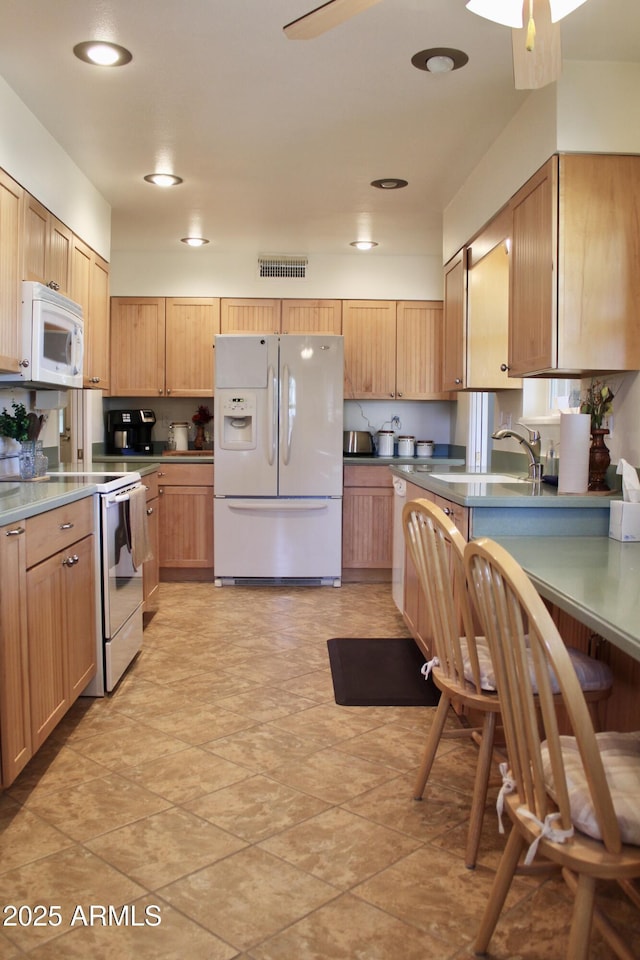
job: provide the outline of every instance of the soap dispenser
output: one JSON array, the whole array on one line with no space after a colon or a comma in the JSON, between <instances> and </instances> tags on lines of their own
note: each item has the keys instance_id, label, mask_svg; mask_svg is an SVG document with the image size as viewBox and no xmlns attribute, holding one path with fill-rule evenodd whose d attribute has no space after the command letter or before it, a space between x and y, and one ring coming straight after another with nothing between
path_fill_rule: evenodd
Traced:
<instances>
[{"instance_id":1,"label":"soap dispenser","mask_svg":"<svg viewBox=\"0 0 640 960\"><path fill-rule=\"evenodd\" d=\"M553 441L551 440L547 451L545 467L545 474L549 477L558 477L558 467L559 467L557 451Z\"/></svg>"}]
</instances>

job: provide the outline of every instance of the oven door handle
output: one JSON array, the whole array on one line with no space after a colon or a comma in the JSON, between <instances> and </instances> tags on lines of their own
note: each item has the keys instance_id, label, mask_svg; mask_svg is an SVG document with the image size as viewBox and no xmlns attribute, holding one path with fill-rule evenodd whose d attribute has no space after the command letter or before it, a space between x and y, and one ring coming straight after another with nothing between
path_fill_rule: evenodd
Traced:
<instances>
[{"instance_id":1,"label":"oven door handle","mask_svg":"<svg viewBox=\"0 0 640 960\"><path fill-rule=\"evenodd\" d=\"M122 492L115 492L106 496L105 499L108 504L115 504L123 502L128 502L130 498L130 493L134 490L138 489L142 486L141 484Z\"/></svg>"}]
</instances>

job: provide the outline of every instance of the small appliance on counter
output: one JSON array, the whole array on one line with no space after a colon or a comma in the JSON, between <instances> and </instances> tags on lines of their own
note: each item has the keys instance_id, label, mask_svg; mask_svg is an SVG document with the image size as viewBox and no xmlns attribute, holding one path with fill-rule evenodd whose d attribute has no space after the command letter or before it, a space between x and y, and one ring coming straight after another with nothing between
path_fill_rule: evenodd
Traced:
<instances>
[{"instance_id":1,"label":"small appliance on counter","mask_svg":"<svg viewBox=\"0 0 640 960\"><path fill-rule=\"evenodd\" d=\"M152 430L157 418L152 410L130 409L126 410L112 410L107 412L106 425L106 454L123 456L142 455L149 455L153 453Z\"/></svg>"},{"instance_id":2,"label":"small appliance on counter","mask_svg":"<svg viewBox=\"0 0 640 960\"><path fill-rule=\"evenodd\" d=\"M374 452L373 443L373 439L370 433L366 431L343 431L343 454L354 456L372 456Z\"/></svg>"}]
</instances>

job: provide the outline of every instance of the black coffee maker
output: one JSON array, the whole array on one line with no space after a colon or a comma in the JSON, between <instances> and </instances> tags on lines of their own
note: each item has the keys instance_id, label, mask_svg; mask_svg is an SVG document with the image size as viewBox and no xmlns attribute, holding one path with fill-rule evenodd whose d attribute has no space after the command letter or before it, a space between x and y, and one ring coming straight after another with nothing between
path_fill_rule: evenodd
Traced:
<instances>
[{"instance_id":1,"label":"black coffee maker","mask_svg":"<svg viewBox=\"0 0 640 960\"><path fill-rule=\"evenodd\" d=\"M107 412L106 425L106 442L108 454L125 456L129 455L150 455L153 451L152 430L157 418L152 410L127 409L129 410L112 410Z\"/></svg>"}]
</instances>

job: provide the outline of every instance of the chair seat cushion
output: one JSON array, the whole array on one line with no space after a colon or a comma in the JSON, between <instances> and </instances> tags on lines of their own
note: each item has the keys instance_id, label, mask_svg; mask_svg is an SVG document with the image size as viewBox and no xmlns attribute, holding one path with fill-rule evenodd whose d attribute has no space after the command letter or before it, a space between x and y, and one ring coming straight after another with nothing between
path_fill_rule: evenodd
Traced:
<instances>
[{"instance_id":1,"label":"chair seat cushion","mask_svg":"<svg viewBox=\"0 0 640 960\"><path fill-rule=\"evenodd\" d=\"M581 688L585 692L608 689L612 684L612 674L608 665L572 647L566 647L578 678ZM495 676L492 664L489 647L485 637L481 636L476 638L476 647L480 672L480 685L482 690L495 692L496 688ZM474 682L470 659L468 655L466 638L460 638L463 655L465 679L470 683ZM529 660L529 672L536 692L534 669L531 660ZM557 694L560 690L554 676L552 682L552 691Z\"/></svg>"},{"instance_id":2,"label":"chair seat cushion","mask_svg":"<svg viewBox=\"0 0 640 960\"><path fill-rule=\"evenodd\" d=\"M600 732L596 736L620 831L623 843L640 845L640 732ZM602 839L596 818L582 762L575 738L561 735L560 739L570 799L572 821L577 829L595 839ZM550 795L555 799L549 756L546 744L542 744L542 751L545 781Z\"/></svg>"}]
</instances>

